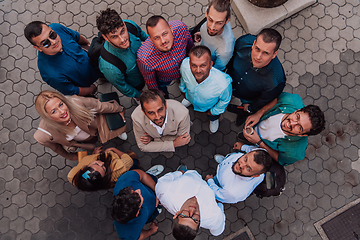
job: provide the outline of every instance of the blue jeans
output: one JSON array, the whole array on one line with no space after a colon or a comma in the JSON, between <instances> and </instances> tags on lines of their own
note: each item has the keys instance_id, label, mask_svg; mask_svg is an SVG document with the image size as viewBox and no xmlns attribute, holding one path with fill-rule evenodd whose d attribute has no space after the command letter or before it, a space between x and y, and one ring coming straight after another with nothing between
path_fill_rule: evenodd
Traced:
<instances>
[{"instance_id":1,"label":"blue jeans","mask_svg":"<svg viewBox=\"0 0 360 240\"><path fill-rule=\"evenodd\" d=\"M169 93L167 87L172 81L166 82L159 80L158 79L158 84L159 90L161 90L167 97L168 98Z\"/></svg>"}]
</instances>

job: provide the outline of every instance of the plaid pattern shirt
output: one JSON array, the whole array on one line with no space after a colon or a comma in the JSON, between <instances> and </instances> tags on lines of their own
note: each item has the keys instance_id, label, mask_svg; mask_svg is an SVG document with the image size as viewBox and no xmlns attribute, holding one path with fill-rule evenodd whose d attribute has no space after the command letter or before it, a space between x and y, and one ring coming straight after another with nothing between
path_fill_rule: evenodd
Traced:
<instances>
[{"instance_id":1,"label":"plaid pattern shirt","mask_svg":"<svg viewBox=\"0 0 360 240\"><path fill-rule=\"evenodd\" d=\"M182 60L185 58L187 53L194 45L193 41L189 32L186 25L182 22L178 20L170 21L169 24L172 29L174 41L171 50L167 52L162 52L158 50L148 37L137 52L137 63L140 70L149 89L158 89L158 85L157 80L160 80L164 82L170 82L176 79L180 78L180 71L179 71Z\"/></svg>"}]
</instances>

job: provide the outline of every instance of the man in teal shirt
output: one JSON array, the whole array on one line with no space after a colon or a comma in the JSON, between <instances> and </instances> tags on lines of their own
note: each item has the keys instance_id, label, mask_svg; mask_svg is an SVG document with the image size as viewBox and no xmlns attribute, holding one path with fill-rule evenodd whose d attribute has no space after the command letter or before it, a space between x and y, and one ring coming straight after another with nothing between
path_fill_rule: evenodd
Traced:
<instances>
[{"instance_id":1,"label":"man in teal shirt","mask_svg":"<svg viewBox=\"0 0 360 240\"><path fill-rule=\"evenodd\" d=\"M139 98L143 87L145 85L143 77L136 63L136 53L142 43L148 36L141 28L132 21L128 20L123 21L116 11L108 8L100 13L96 20L98 30L101 32L105 40L104 47L107 51L114 55L124 62L126 66L126 72L124 75L117 67L103 59L100 55L99 60L99 68L107 80L112 84L123 94L129 97ZM129 32L124 22L127 22L133 25L137 30L136 36Z\"/></svg>"},{"instance_id":2,"label":"man in teal shirt","mask_svg":"<svg viewBox=\"0 0 360 240\"><path fill-rule=\"evenodd\" d=\"M305 107L300 96L296 94L292 94L283 92L280 96L254 114L249 116L246 121L243 131L239 133L238 137L251 143L259 147L266 149L272 158L277 161L282 165L286 165L294 163L299 160L302 160L305 156L305 152L309 135L318 135L325 127L325 120L324 115L318 106L313 105L309 105Z\"/></svg>"}]
</instances>

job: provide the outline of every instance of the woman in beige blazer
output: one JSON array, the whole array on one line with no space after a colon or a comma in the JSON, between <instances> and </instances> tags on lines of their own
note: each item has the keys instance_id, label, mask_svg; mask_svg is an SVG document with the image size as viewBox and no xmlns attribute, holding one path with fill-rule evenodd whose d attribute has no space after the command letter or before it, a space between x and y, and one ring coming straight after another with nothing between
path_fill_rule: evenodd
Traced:
<instances>
[{"instance_id":1,"label":"woman in beige blazer","mask_svg":"<svg viewBox=\"0 0 360 240\"><path fill-rule=\"evenodd\" d=\"M77 155L74 149L81 148L92 151L95 147L94 143L97 141L98 134L101 142L104 143L113 138L118 137L124 140L127 138L126 131L126 126L113 131L109 131L105 118L104 113L114 113L118 112L124 119L124 108L119 105L116 101L105 102L101 102L97 99L93 98L88 98L77 96L65 96L56 92L47 90L40 93L35 100L35 106L37 111L42 119L37 130L33 137L42 145L50 148L55 152L67 159L73 160L77 160Z\"/></svg>"}]
</instances>

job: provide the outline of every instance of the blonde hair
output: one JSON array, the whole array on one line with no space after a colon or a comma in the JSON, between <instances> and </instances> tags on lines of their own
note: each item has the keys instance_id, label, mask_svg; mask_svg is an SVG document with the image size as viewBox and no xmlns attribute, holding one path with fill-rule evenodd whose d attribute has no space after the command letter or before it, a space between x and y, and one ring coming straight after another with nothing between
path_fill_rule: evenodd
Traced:
<instances>
[{"instance_id":1,"label":"blonde hair","mask_svg":"<svg viewBox=\"0 0 360 240\"><path fill-rule=\"evenodd\" d=\"M45 90L40 93L37 97L35 101L35 107L40 116L45 122L46 124L55 129L64 135L72 133L74 129L63 124L57 122L52 119L46 111L45 107L49 100L53 98L58 98L67 106L69 110L70 118L75 118L80 121L87 125L91 123L95 117L96 112L93 110L80 105L75 101L79 100L72 96L65 96L59 93L53 91Z\"/></svg>"}]
</instances>

